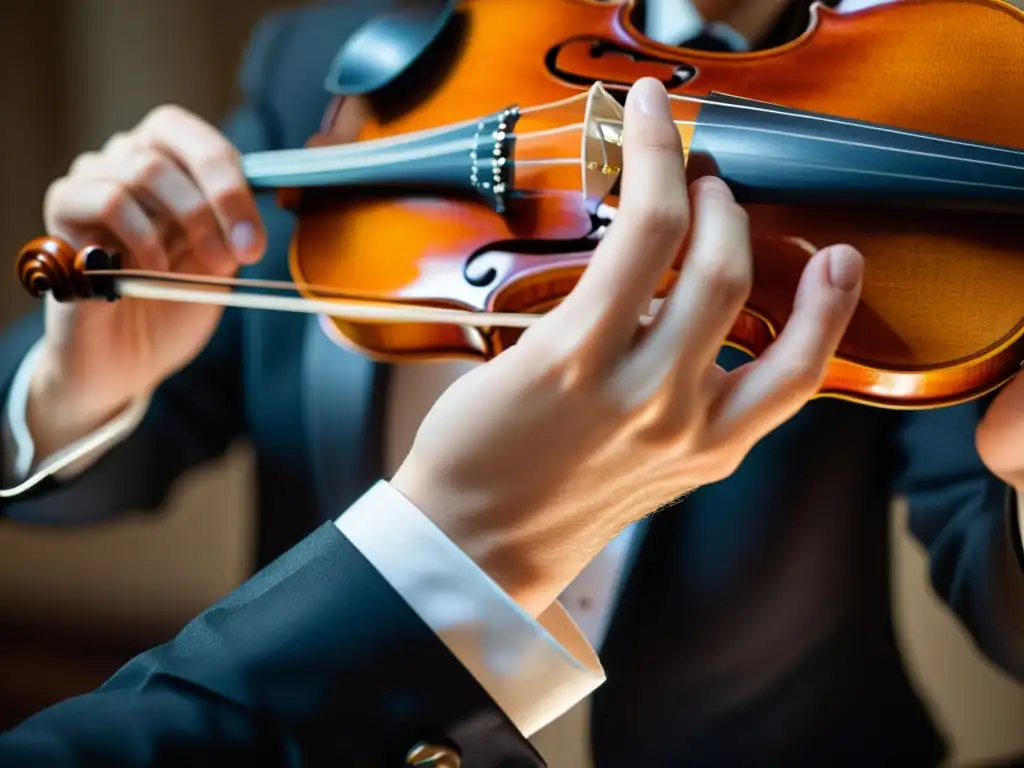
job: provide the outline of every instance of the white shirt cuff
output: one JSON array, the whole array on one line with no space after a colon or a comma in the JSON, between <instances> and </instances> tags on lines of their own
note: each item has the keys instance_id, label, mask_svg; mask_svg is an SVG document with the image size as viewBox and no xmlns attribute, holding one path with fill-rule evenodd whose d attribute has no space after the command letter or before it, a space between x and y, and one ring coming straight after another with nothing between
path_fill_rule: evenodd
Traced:
<instances>
[{"instance_id":1,"label":"white shirt cuff","mask_svg":"<svg viewBox=\"0 0 1024 768\"><path fill-rule=\"evenodd\" d=\"M66 481L86 469L112 447L129 436L143 419L149 407L150 399L148 395L140 395L117 416L99 429L38 462L35 455L35 445L27 423L27 406L31 381L36 369L43 341L36 343L23 360L13 380L3 417L3 477L5 486L18 485L0 492L0 497L8 498L19 495L50 476Z\"/></svg>"},{"instance_id":2,"label":"white shirt cuff","mask_svg":"<svg viewBox=\"0 0 1024 768\"><path fill-rule=\"evenodd\" d=\"M335 524L452 652L527 738L569 710L604 682L605 675L596 654L562 606L556 603L537 620L529 616L431 521L389 483L380 481L337 520Z\"/></svg>"}]
</instances>

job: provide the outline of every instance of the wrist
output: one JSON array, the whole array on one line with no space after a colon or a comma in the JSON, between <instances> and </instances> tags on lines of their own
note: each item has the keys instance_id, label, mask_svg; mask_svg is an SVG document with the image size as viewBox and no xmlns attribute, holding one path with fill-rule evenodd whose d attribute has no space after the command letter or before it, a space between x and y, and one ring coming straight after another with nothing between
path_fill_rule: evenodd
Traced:
<instances>
[{"instance_id":1,"label":"wrist","mask_svg":"<svg viewBox=\"0 0 1024 768\"><path fill-rule=\"evenodd\" d=\"M86 436L113 419L131 403L132 397L123 395L96 397L73 380L45 349L38 358L29 383L25 413L26 423L34 444L36 456L45 457Z\"/></svg>"},{"instance_id":2,"label":"wrist","mask_svg":"<svg viewBox=\"0 0 1024 768\"><path fill-rule=\"evenodd\" d=\"M389 483L413 504L514 601L531 616L538 617L546 611L575 576L572 570L573 558L566 552L558 553L558 537L543 534L526 524L525 514L510 514L499 499L486 501L459 493L457 489L444 487L418 471L408 462L404 462Z\"/></svg>"}]
</instances>

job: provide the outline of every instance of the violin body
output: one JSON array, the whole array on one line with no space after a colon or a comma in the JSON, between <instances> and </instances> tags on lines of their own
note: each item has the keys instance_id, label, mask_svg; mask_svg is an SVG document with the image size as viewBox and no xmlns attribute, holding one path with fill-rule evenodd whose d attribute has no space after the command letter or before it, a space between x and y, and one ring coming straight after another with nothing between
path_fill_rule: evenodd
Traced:
<instances>
[{"instance_id":1,"label":"violin body","mask_svg":"<svg viewBox=\"0 0 1024 768\"><path fill-rule=\"evenodd\" d=\"M820 394L890 408L936 407L973 399L1014 377L1024 359L1024 155L1024 93L1024 14L999 0L904 0L845 15L817 6L808 32L784 47L744 54L707 53L664 46L645 38L631 22L632 0L461 0L435 42L389 84L369 95L337 100L310 147L386 140L460 124L516 139L495 143L496 153L507 151L515 170L493 181L515 191L500 203L391 182L343 190L303 190L281 197L300 215L289 259L295 282L335 287L353 296L493 312L543 312L571 291L608 221L581 195L581 131L564 130L583 115L579 100L597 81L618 97L637 79L651 75L665 83L672 100L691 179L714 172L728 181L750 215L755 262L753 294L726 342L756 356L774 339L788 318L802 268L817 249L840 241L856 246L867 258L861 305L828 371ZM521 331L434 324L380 324L324 319L334 338L380 360L403 361L455 356L490 358L512 343ZM591 173L617 174L613 141L601 167ZM987 185L1004 190L997 201L974 191ZM603 204L614 207L616 190L611 182ZM565 109L537 107L575 98ZM947 174L943 194L928 195Z\"/></svg>"},{"instance_id":2,"label":"violin body","mask_svg":"<svg viewBox=\"0 0 1024 768\"><path fill-rule=\"evenodd\" d=\"M799 39L777 48L744 54L707 53L661 45L645 38L632 23L633 0L410 0L405 15L375 18L341 48L325 84L336 96L319 132L304 149L250 154L242 162L250 186L278 189L280 203L297 214L289 261L294 284L260 286L300 291L301 297L244 297L233 291L260 281L122 271L118 255L92 245L78 251L53 237L32 241L18 257L18 277L28 292L62 301L102 297L156 298L316 313L336 341L379 360L402 362L452 357L491 358L514 343L524 328L570 293L614 214L622 165L622 102L633 83L645 76L659 78L668 90L690 181L709 174L723 178L749 215L754 262L753 291L725 342L756 357L770 345L788 320L801 273L811 255L824 246L849 242L867 259L860 305L826 372L819 394L884 408L934 408L978 398L1012 379L1024 363L1024 13L1001 0L900 0L844 15L816 5L809 28ZM682 266L686 242L659 288L664 297ZM160 288L146 280L212 286L216 292Z\"/></svg>"}]
</instances>

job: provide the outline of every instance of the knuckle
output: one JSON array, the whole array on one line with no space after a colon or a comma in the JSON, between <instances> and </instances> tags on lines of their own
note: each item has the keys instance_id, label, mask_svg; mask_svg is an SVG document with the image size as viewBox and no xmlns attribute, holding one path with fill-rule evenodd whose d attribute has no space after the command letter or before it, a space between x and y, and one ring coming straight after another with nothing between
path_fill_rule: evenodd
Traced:
<instances>
[{"instance_id":1,"label":"knuckle","mask_svg":"<svg viewBox=\"0 0 1024 768\"><path fill-rule=\"evenodd\" d=\"M642 440L647 446L662 450L685 448L687 453L691 453L693 444L697 441L700 429L698 421L691 408L679 407L679 403L671 413L663 406L655 405L642 414Z\"/></svg>"},{"instance_id":2,"label":"knuckle","mask_svg":"<svg viewBox=\"0 0 1024 768\"><path fill-rule=\"evenodd\" d=\"M693 253L692 265L701 281L707 285L713 296L729 303L746 298L751 289L753 277L747 261L738 253L726 247L719 247Z\"/></svg>"},{"instance_id":3,"label":"knuckle","mask_svg":"<svg viewBox=\"0 0 1024 768\"><path fill-rule=\"evenodd\" d=\"M110 222L121 217L129 206L131 196L128 190L121 184L110 184L98 192L100 201L99 209L100 219L105 222Z\"/></svg>"},{"instance_id":4,"label":"knuckle","mask_svg":"<svg viewBox=\"0 0 1024 768\"><path fill-rule=\"evenodd\" d=\"M61 217L60 207L67 193L67 189L70 182L67 177L60 177L48 186L44 195L43 208L44 220L49 231L53 231L54 227Z\"/></svg>"},{"instance_id":5,"label":"knuckle","mask_svg":"<svg viewBox=\"0 0 1024 768\"><path fill-rule=\"evenodd\" d=\"M44 204L51 204L60 198L64 193L69 183L69 178L66 176L58 178L49 184L44 195Z\"/></svg>"},{"instance_id":6,"label":"knuckle","mask_svg":"<svg viewBox=\"0 0 1024 768\"><path fill-rule=\"evenodd\" d=\"M123 152L129 149L133 143L133 135L125 132L119 132L112 135L104 144L102 148L101 153L105 155L115 155Z\"/></svg>"},{"instance_id":7,"label":"knuckle","mask_svg":"<svg viewBox=\"0 0 1024 768\"><path fill-rule=\"evenodd\" d=\"M683 201L647 198L640 201L629 213L635 227L648 236L652 234L661 234L670 235L674 237L683 235L688 227L688 210Z\"/></svg>"},{"instance_id":8,"label":"knuckle","mask_svg":"<svg viewBox=\"0 0 1024 768\"><path fill-rule=\"evenodd\" d=\"M225 197L232 197L236 195L243 189L237 169L237 156L233 148L226 144L220 144L208 148L196 156L194 160L194 170L197 175L207 180L208 184L218 190L214 195L215 201L219 203L223 202Z\"/></svg>"},{"instance_id":9,"label":"knuckle","mask_svg":"<svg viewBox=\"0 0 1024 768\"><path fill-rule=\"evenodd\" d=\"M87 174L97 163L102 156L96 152L86 152L77 156L72 162L69 168L68 176L77 176Z\"/></svg>"},{"instance_id":10,"label":"knuckle","mask_svg":"<svg viewBox=\"0 0 1024 768\"><path fill-rule=\"evenodd\" d=\"M220 238L219 227L211 206L205 202L200 203L180 213L181 224L190 237L206 241L215 240Z\"/></svg>"},{"instance_id":11,"label":"knuckle","mask_svg":"<svg viewBox=\"0 0 1024 768\"><path fill-rule=\"evenodd\" d=\"M174 126L178 124L182 121L190 118L190 113L180 106L173 104L162 104L152 109L143 119L143 126L149 129L155 130L159 130Z\"/></svg>"},{"instance_id":12,"label":"knuckle","mask_svg":"<svg viewBox=\"0 0 1024 768\"><path fill-rule=\"evenodd\" d=\"M145 186L151 186L157 184L166 174L170 167L170 161L153 150L142 150L135 153L132 160L133 165L131 175L135 183Z\"/></svg>"},{"instance_id":13,"label":"knuckle","mask_svg":"<svg viewBox=\"0 0 1024 768\"><path fill-rule=\"evenodd\" d=\"M550 382L556 387L559 392L576 395L580 395L593 389L593 372L585 362L585 357L577 346L568 344L549 347L547 354L547 363L545 370Z\"/></svg>"},{"instance_id":14,"label":"knuckle","mask_svg":"<svg viewBox=\"0 0 1024 768\"><path fill-rule=\"evenodd\" d=\"M780 367L779 374L780 381L794 392L802 396L813 394L819 384L822 373L822 367L815 360L808 356L801 356L788 359L785 364Z\"/></svg>"},{"instance_id":15,"label":"knuckle","mask_svg":"<svg viewBox=\"0 0 1024 768\"><path fill-rule=\"evenodd\" d=\"M644 125L635 133L635 143L641 150L652 154L677 156L681 156L681 143L678 133L670 127L659 122L645 121Z\"/></svg>"},{"instance_id":16,"label":"knuckle","mask_svg":"<svg viewBox=\"0 0 1024 768\"><path fill-rule=\"evenodd\" d=\"M604 380L598 369L590 342L583 338L572 339L570 334L555 334L542 340L537 338L530 348L531 364L539 373L539 383L544 389L571 400L583 400L593 403L602 402L600 382Z\"/></svg>"},{"instance_id":17,"label":"knuckle","mask_svg":"<svg viewBox=\"0 0 1024 768\"><path fill-rule=\"evenodd\" d=\"M674 389L661 387L637 411L636 415L641 438L647 446L667 450L677 450L681 447L689 447L699 440L703 427L703 415L698 406L698 400L693 397L680 397Z\"/></svg>"},{"instance_id":18,"label":"knuckle","mask_svg":"<svg viewBox=\"0 0 1024 768\"><path fill-rule=\"evenodd\" d=\"M256 205L250 192L243 184L238 182L233 178L224 178L218 182L212 180L210 185L216 188L210 192L208 204L211 212L218 211L225 215L229 214L233 217L244 213L248 214L247 207Z\"/></svg>"}]
</instances>

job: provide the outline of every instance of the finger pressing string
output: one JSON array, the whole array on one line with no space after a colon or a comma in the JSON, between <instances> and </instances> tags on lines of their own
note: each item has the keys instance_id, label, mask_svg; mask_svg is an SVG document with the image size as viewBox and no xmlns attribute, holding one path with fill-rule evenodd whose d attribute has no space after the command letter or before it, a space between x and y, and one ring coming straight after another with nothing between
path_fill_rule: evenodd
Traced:
<instances>
[{"instance_id":1,"label":"finger pressing string","mask_svg":"<svg viewBox=\"0 0 1024 768\"><path fill-rule=\"evenodd\" d=\"M692 239L677 281L665 302L651 330L640 343L625 374L647 388L663 386L668 381L672 398L687 400L703 378L702 374L714 361L748 296L753 279L753 267L747 214L737 204L727 185L719 179L710 177L694 182L693 189L695 214Z\"/></svg>"},{"instance_id":2,"label":"finger pressing string","mask_svg":"<svg viewBox=\"0 0 1024 768\"><path fill-rule=\"evenodd\" d=\"M624 163L622 191L616 216L576 288L564 302L562 316L566 323L589 329L601 338L601 353L609 360L618 358L632 344L639 314L648 308L655 292L684 240L689 222L689 206L681 144L672 120L665 89L657 80L646 78L637 82L627 98L623 147Z\"/></svg>"}]
</instances>

